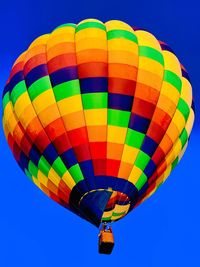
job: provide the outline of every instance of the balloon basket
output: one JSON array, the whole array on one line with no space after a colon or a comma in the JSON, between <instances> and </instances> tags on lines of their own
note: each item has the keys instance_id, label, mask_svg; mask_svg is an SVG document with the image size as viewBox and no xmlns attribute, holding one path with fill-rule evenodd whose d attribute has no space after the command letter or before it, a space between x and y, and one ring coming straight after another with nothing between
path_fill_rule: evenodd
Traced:
<instances>
[{"instance_id":1,"label":"balloon basket","mask_svg":"<svg viewBox=\"0 0 200 267\"><path fill-rule=\"evenodd\" d=\"M99 241L98 245L99 253L102 254L111 254L114 246L114 239L111 227L110 226L108 227L105 223L100 231L99 236Z\"/></svg>"}]
</instances>

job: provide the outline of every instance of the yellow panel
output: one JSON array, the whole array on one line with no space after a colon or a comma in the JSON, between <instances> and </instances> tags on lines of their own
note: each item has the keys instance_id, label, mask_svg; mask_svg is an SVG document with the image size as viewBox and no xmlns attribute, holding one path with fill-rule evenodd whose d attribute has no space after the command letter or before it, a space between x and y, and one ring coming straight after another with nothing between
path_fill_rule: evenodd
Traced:
<instances>
[{"instance_id":1,"label":"yellow panel","mask_svg":"<svg viewBox=\"0 0 200 267\"><path fill-rule=\"evenodd\" d=\"M142 173L143 173L142 170L134 165L131 172L129 177L128 180L129 181L133 183L135 185L137 182Z\"/></svg>"},{"instance_id":2,"label":"yellow panel","mask_svg":"<svg viewBox=\"0 0 200 267\"><path fill-rule=\"evenodd\" d=\"M101 109L92 109L84 110L85 117L86 123L87 126L102 125L107 125L107 108L103 108Z\"/></svg>"},{"instance_id":3,"label":"yellow panel","mask_svg":"<svg viewBox=\"0 0 200 267\"><path fill-rule=\"evenodd\" d=\"M64 27L66 26L58 28L57 28L52 32L50 36L53 37L55 37L59 35L65 35L65 38L69 38L67 37L75 33L75 28L72 26L68 26ZM69 41L65 39L63 39L66 41Z\"/></svg>"},{"instance_id":4,"label":"yellow panel","mask_svg":"<svg viewBox=\"0 0 200 267\"><path fill-rule=\"evenodd\" d=\"M13 133L13 130L14 132L16 125L17 127L18 121L15 116L14 113L12 113L6 122L11 133Z\"/></svg>"},{"instance_id":5,"label":"yellow panel","mask_svg":"<svg viewBox=\"0 0 200 267\"><path fill-rule=\"evenodd\" d=\"M66 171L62 177L62 179L65 183L70 189L71 191L73 188L76 184L72 177L68 171Z\"/></svg>"},{"instance_id":6,"label":"yellow panel","mask_svg":"<svg viewBox=\"0 0 200 267\"><path fill-rule=\"evenodd\" d=\"M125 162L133 164L135 161L140 150L136 148L129 146L126 144L125 143L122 157L122 161Z\"/></svg>"},{"instance_id":7,"label":"yellow panel","mask_svg":"<svg viewBox=\"0 0 200 267\"><path fill-rule=\"evenodd\" d=\"M194 112L191 108L190 111L190 113L186 124L185 126L186 132L187 130L188 135L190 135L194 121Z\"/></svg>"},{"instance_id":8,"label":"yellow panel","mask_svg":"<svg viewBox=\"0 0 200 267\"><path fill-rule=\"evenodd\" d=\"M139 62L139 68L145 70L149 71L156 74L156 75L160 76L161 81L163 79L163 75L164 71L163 66L158 62L150 58L146 57L140 57Z\"/></svg>"},{"instance_id":9,"label":"yellow panel","mask_svg":"<svg viewBox=\"0 0 200 267\"><path fill-rule=\"evenodd\" d=\"M137 30L139 31L135 31L135 33L138 38L138 42L140 46L146 46L151 47L161 52L161 50L160 45L157 39L150 33L142 30Z\"/></svg>"},{"instance_id":10,"label":"yellow panel","mask_svg":"<svg viewBox=\"0 0 200 267\"><path fill-rule=\"evenodd\" d=\"M46 186L47 186L48 180L48 178L40 171L42 170L38 170L38 172L37 177L40 182L41 183Z\"/></svg>"},{"instance_id":11,"label":"yellow panel","mask_svg":"<svg viewBox=\"0 0 200 267\"><path fill-rule=\"evenodd\" d=\"M119 30L126 30L131 32L134 33L134 32L131 26L126 23L119 20L111 20L105 23L105 24L107 31L118 29Z\"/></svg>"},{"instance_id":12,"label":"yellow panel","mask_svg":"<svg viewBox=\"0 0 200 267\"><path fill-rule=\"evenodd\" d=\"M108 137L107 136L107 141L113 143L124 144L126 136L127 129L122 127L114 126L112 126L108 125L108 129L107 133Z\"/></svg>"},{"instance_id":13,"label":"yellow panel","mask_svg":"<svg viewBox=\"0 0 200 267\"><path fill-rule=\"evenodd\" d=\"M86 38L88 39L84 39L80 41L77 41L76 44L76 51L78 52L83 50L92 49L106 49L107 47L107 42L106 38L105 40L102 39L100 43L99 38Z\"/></svg>"},{"instance_id":14,"label":"yellow panel","mask_svg":"<svg viewBox=\"0 0 200 267\"><path fill-rule=\"evenodd\" d=\"M48 177L54 184L55 185L58 187L59 183L61 179L54 169L52 168L51 167L48 173Z\"/></svg>"},{"instance_id":15,"label":"yellow panel","mask_svg":"<svg viewBox=\"0 0 200 267\"><path fill-rule=\"evenodd\" d=\"M46 34L42 35L35 39L31 44L28 49L29 50L36 46L43 44L45 44L47 41L49 37L49 34Z\"/></svg>"},{"instance_id":16,"label":"yellow panel","mask_svg":"<svg viewBox=\"0 0 200 267\"><path fill-rule=\"evenodd\" d=\"M178 103L179 97L180 99L180 94L176 88L172 85L169 83L165 81L164 80L162 86L161 90L161 94L168 97L168 98L172 99L174 103Z\"/></svg>"},{"instance_id":17,"label":"yellow panel","mask_svg":"<svg viewBox=\"0 0 200 267\"><path fill-rule=\"evenodd\" d=\"M18 117L22 116L21 115L24 111L30 104L31 103L30 100L29 96L27 92L24 92L17 100L14 106L14 109Z\"/></svg>"},{"instance_id":18,"label":"yellow panel","mask_svg":"<svg viewBox=\"0 0 200 267\"><path fill-rule=\"evenodd\" d=\"M179 60L177 58L174 54L168 51L164 50L163 53L164 60L165 64L165 68L168 70L172 71L173 72L181 78L182 76L182 74Z\"/></svg>"},{"instance_id":19,"label":"yellow panel","mask_svg":"<svg viewBox=\"0 0 200 267\"><path fill-rule=\"evenodd\" d=\"M126 64L138 67L138 55L134 53L127 51L118 51L114 50L114 51L111 50L110 52L109 50L108 63L113 63Z\"/></svg>"},{"instance_id":20,"label":"yellow panel","mask_svg":"<svg viewBox=\"0 0 200 267\"><path fill-rule=\"evenodd\" d=\"M16 113L19 118L20 121L25 129L26 129L29 124L36 116L36 114L33 108L32 104L31 104L27 106L21 114L21 116L18 115L16 111Z\"/></svg>"},{"instance_id":21,"label":"yellow panel","mask_svg":"<svg viewBox=\"0 0 200 267\"><path fill-rule=\"evenodd\" d=\"M36 97L32 102L37 114L38 114L45 109L55 103L55 99L52 89L49 89L47 90L41 94Z\"/></svg>"},{"instance_id":22,"label":"yellow panel","mask_svg":"<svg viewBox=\"0 0 200 267\"><path fill-rule=\"evenodd\" d=\"M60 118L60 116L58 108L56 103L54 104L50 106L49 106L41 112L38 115L38 116L40 119L42 123L43 127L49 126L48 125L52 122L53 122L59 118Z\"/></svg>"},{"instance_id":23,"label":"yellow panel","mask_svg":"<svg viewBox=\"0 0 200 267\"><path fill-rule=\"evenodd\" d=\"M136 43L131 41L127 39L120 39L120 42L119 39L111 39L109 40L108 41L108 51L125 51L130 52L131 50L134 54L138 54L138 45Z\"/></svg>"},{"instance_id":24,"label":"yellow panel","mask_svg":"<svg viewBox=\"0 0 200 267\"><path fill-rule=\"evenodd\" d=\"M181 98L189 105L187 106L191 106L192 100L192 89L191 85L188 80L183 77L182 79L182 83Z\"/></svg>"},{"instance_id":25,"label":"yellow panel","mask_svg":"<svg viewBox=\"0 0 200 267\"><path fill-rule=\"evenodd\" d=\"M77 32L75 36L76 42L84 39L93 38L98 38L100 40L102 39L103 40L107 39L106 31L102 30L104 29L96 28L87 28Z\"/></svg>"},{"instance_id":26,"label":"yellow panel","mask_svg":"<svg viewBox=\"0 0 200 267\"><path fill-rule=\"evenodd\" d=\"M77 26L78 26L86 22L98 22L102 24L103 24L100 20L92 18L88 18L90 19L85 19L78 23Z\"/></svg>"},{"instance_id":27,"label":"yellow panel","mask_svg":"<svg viewBox=\"0 0 200 267\"><path fill-rule=\"evenodd\" d=\"M4 110L4 120L7 121L8 121L9 117L13 114L13 106L11 102L9 101Z\"/></svg>"},{"instance_id":28,"label":"yellow panel","mask_svg":"<svg viewBox=\"0 0 200 267\"><path fill-rule=\"evenodd\" d=\"M124 212L127 213L129 209L130 205L131 204L121 205L116 204L114 210L115 213L120 213Z\"/></svg>"},{"instance_id":29,"label":"yellow panel","mask_svg":"<svg viewBox=\"0 0 200 267\"><path fill-rule=\"evenodd\" d=\"M81 96L79 95L76 95L69 97L61 100L57 102L57 104L59 108L61 115L63 116L67 114L72 114L70 113L76 112L82 110L82 103Z\"/></svg>"},{"instance_id":30,"label":"yellow panel","mask_svg":"<svg viewBox=\"0 0 200 267\"><path fill-rule=\"evenodd\" d=\"M180 134L183 129L185 125L185 120L183 114L177 109L173 118L173 121L176 126L179 130Z\"/></svg>"},{"instance_id":31,"label":"yellow panel","mask_svg":"<svg viewBox=\"0 0 200 267\"><path fill-rule=\"evenodd\" d=\"M74 42L75 30L73 32L71 31L56 35L52 34L52 37L51 34L48 40L48 44L47 46L48 50L56 45L60 43L73 42Z\"/></svg>"}]
</instances>

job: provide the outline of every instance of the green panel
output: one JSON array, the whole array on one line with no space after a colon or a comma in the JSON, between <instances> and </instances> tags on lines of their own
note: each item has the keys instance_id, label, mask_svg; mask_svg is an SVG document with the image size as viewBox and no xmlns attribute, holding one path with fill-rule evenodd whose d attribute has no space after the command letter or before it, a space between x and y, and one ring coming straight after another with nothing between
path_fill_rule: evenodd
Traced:
<instances>
[{"instance_id":1,"label":"green panel","mask_svg":"<svg viewBox=\"0 0 200 267\"><path fill-rule=\"evenodd\" d=\"M178 157L173 161L172 166L172 170L175 168L178 163Z\"/></svg>"},{"instance_id":2,"label":"green panel","mask_svg":"<svg viewBox=\"0 0 200 267\"><path fill-rule=\"evenodd\" d=\"M128 145L136 148L140 148L142 144L145 137L145 134L141 133L131 129L128 129L125 142Z\"/></svg>"},{"instance_id":3,"label":"green panel","mask_svg":"<svg viewBox=\"0 0 200 267\"><path fill-rule=\"evenodd\" d=\"M182 145L183 148L186 143L188 139L188 135L186 130L184 129L186 128L184 128L179 138L180 138Z\"/></svg>"},{"instance_id":4,"label":"green panel","mask_svg":"<svg viewBox=\"0 0 200 267\"><path fill-rule=\"evenodd\" d=\"M142 173L135 185L138 190L140 190L147 181L147 176L143 173Z\"/></svg>"},{"instance_id":5,"label":"green panel","mask_svg":"<svg viewBox=\"0 0 200 267\"><path fill-rule=\"evenodd\" d=\"M75 79L77 80L73 80L62 83L57 85L53 88L56 100L57 101L61 100L68 97L80 94L80 89L79 80Z\"/></svg>"},{"instance_id":6,"label":"green panel","mask_svg":"<svg viewBox=\"0 0 200 267\"><path fill-rule=\"evenodd\" d=\"M87 94L82 94L82 101L84 109L88 109L103 108L107 108L107 101L108 97L106 96L109 94L105 93L85 93Z\"/></svg>"},{"instance_id":7,"label":"green panel","mask_svg":"<svg viewBox=\"0 0 200 267\"><path fill-rule=\"evenodd\" d=\"M188 104L181 98L180 98L178 103L177 110L178 108L183 115L185 119L185 121L187 121L189 114L190 110Z\"/></svg>"},{"instance_id":8,"label":"green panel","mask_svg":"<svg viewBox=\"0 0 200 267\"><path fill-rule=\"evenodd\" d=\"M181 80L174 72L167 70L165 70L164 73L164 81L168 82L174 86L174 88L175 86L180 93L181 91L182 86L182 82Z\"/></svg>"},{"instance_id":9,"label":"green panel","mask_svg":"<svg viewBox=\"0 0 200 267\"><path fill-rule=\"evenodd\" d=\"M29 161L28 168L29 171L33 176L37 178L38 173L38 169L32 161Z\"/></svg>"},{"instance_id":10,"label":"green panel","mask_svg":"<svg viewBox=\"0 0 200 267\"><path fill-rule=\"evenodd\" d=\"M164 66L164 59L162 54L157 50L153 48L146 46L139 46L139 55L142 56L150 58L158 62Z\"/></svg>"},{"instance_id":11,"label":"green panel","mask_svg":"<svg viewBox=\"0 0 200 267\"><path fill-rule=\"evenodd\" d=\"M122 38L127 39L136 43L138 43L137 38L135 34L129 31L123 30L111 30L107 32L107 39L110 40L116 38Z\"/></svg>"},{"instance_id":12,"label":"green panel","mask_svg":"<svg viewBox=\"0 0 200 267\"><path fill-rule=\"evenodd\" d=\"M45 91L49 89L51 89L51 84L49 78L49 76L45 76L37 80L32 84L31 85L28 89L29 94L32 101L39 95Z\"/></svg>"},{"instance_id":13,"label":"green panel","mask_svg":"<svg viewBox=\"0 0 200 267\"><path fill-rule=\"evenodd\" d=\"M58 158L53 162L52 166L53 168L60 177L61 177L66 173L67 169L60 157L56 157Z\"/></svg>"},{"instance_id":14,"label":"green panel","mask_svg":"<svg viewBox=\"0 0 200 267\"><path fill-rule=\"evenodd\" d=\"M63 24L57 27L55 30L60 28L67 27L71 27L76 28L76 24L70 23L65 23L67 24Z\"/></svg>"},{"instance_id":15,"label":"green panel","mask_svg":"<svg viewBox=\"0 0 200 267\"><path fill-rule=\"evenodd\" d=\"M111 125L123 127L128 127L130 116L131 113L126 111L117 110L113 109L108 109L108 125Z\"/></svg>"},{"instance_id":16,"label":"green panel","mask_svg":"<svg viewBox=\"0 0 200 267\"><path fill-rule=\"evenodd\" d=\"M84 179L83 175L80 169L80 166L77 164L73 165L73 166L69 168L69 171L75 182L77 183L82 180Z\"/></svg>"},{"instance_id":17,"label":"green panel","mask_svg":"<svg viewBox=\"0 0 200 267\"><path fill-rule=\"evenodd\" d=\"M40 169L47 178L48 176L48 174L51 167L50 165L42 155L41 157L38 164L38 169Z\"/></svg>"},{"instance_id":18,"label":"green panel","mask_svg":"<svg viewBox=\"0 0 200 267\"><path fill-rule=\"evenodd\" d=\"M27 177L32 181L32 177L28 170L26 168L24 171Z\"/></svg>"},{"instance_id":19,"label":"green panel","mask_svg":"<svg viewBox=\"0 0 200 267\"><path fill-rule=\"evenodd\" d=\"M10 95L8 91L4 96L3 99L3 110L4 110L6 106L9 102L10 100Z\"/></svg>"},{"instance_id":20,"label":"green panel","mask_svg":"<svg viewBox=\"0 0 200 267\"><path fill-rule=\"evenodd\" d=\"M103 216L102 221L111 221L111 216L109 217L104 217Z\"/></svg>"},{"instance_id":21,"label":"green panel","mask_svg":"<svg viewBox=\"0 0 200 267\"><path fill-rule=\"evenodd\" d=\"M76 31L76 33L80 31L81 30L88 28L96 28L101 29L105 31L106 31L106 29L105 25L99 22L98 22L90 21L92 22L87 22L81 23L81 24L77 26Z\"/></svg>"},{"instance_id":22,"label":"green panel","mask_svg":"<svg viewBox=\"0 0 200 267\"><path fill-rule=\"evenodd\" d=\"M150 157L142 151L140 151L137 157L135 162L135 166L136 166L142 170L142 172L145 168L150 159Z\"/></svg>"},{"instance_id":23,"label":"green panel","mask_svg":"<svg viewBox=\"0 0 200 267\"><path fill-rule=\"evenodd\" d=\"M26 86L24 81L22 81L18 83L13 89L11 93L11 97L13 104L15 104L17 100L20 96L21 95L25 92L27 91Z\"/></svg>"},{"instance_id":24,"label":"green panel","mask_svg":"<svg viewBox=\"0 0 200 267\"><path fill-rule=\"evenodd\" d=\"M120 216L126 214L126 212L121 212L119 213L113 212L112 216Z\"/></svg>"}]
</instances>

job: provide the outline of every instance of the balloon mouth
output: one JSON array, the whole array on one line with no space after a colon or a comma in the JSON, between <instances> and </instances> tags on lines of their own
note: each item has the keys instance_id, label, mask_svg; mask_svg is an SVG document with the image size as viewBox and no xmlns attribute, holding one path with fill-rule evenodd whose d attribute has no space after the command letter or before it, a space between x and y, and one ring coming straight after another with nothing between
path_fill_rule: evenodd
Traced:
<instances>
[{"instance_id":1,"label":"balloon mouth","mask_svg":"<svg viewBox=\"0 0 200 267\"><path fill-rule=\"evenodd\" d=\"M120 219L125 216L128 212L132 210L138 199L138 191L136 187L131 183L125 179L108 176L104 177L95 177L95 187L88 189L86 181L82 180L73 188L71 192L69 201L71 209L78 215L89 222L98 227L99 227L102 222L111 222L116 221Z\"/></svg>"},{"instance_id":2,"label":"balloon mouth","mask_svg":"<svg viewBox=\"0 0 200 267\"><path fill-rule=\"evenodd\" d=\"M97 226L98 226L103 222L111 222L116 221L120 219L125 216L128 212L130 207L130 201L129 197L125 194L121 193L122 192L113 191L111 187L107 189L102 189L92 190L88 192L83 195L79 202L79 206L83 213L84 213L91 219L92 217L92 222Z\"/></svg>"}]
</instances>

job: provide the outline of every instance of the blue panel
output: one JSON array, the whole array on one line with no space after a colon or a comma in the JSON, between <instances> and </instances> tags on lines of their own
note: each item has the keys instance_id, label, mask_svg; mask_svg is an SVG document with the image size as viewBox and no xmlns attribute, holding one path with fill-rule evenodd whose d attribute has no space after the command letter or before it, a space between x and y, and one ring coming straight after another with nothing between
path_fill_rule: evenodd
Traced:
<instances>
[{"instance_id":1,"label":"blue panel","mask_svg":"<svg viewBox=\"0 0 200 267\"><path fill-rule=\"evenodd\" d=\"M112 194L112 192L104 191L95 191L89 193L83 197L80 203L80 208L87 218L88 216L93 223L93 224L99 227L104 210L108 201Z\"/></svg>"},{"instance_id":2,"label":"blue panel","mask_svg":"<svg viewBox=\"0 0 200 267\"><path fill-rule=\"evenodd\" d=\"M72 166L76 164L77 164L77 160L75 155L73 149L70 149L66 151L61 155L61 158L63 161L65 165L68 169Z\"/></svg>"},{"instance_id":3,"label":"blue panel","mask_svg":"<svg viewBox=\"0 0 200 267\"><path fill-rule=\"evenodd\" d=\"M68 67L60 69L50 74L50 76L51 82L53 87L64 82L66 82L72 80L78 79L77 67L75 66L70 66L72 67Z\"/></svg>"},{"instance_id":4,"label":"blue panel","mask_svg":"<svg viewBox=\"0 0 200 267\"><path fill-rule=\"evenodd\" d=\"M128 95L116 94L109 93L108 98L108 108L122 110L127 111L131 111L132 107L133 97Z\"/></svg>"},{"instance_id":5,"label":"blue panel","mask_svg":"<svg viewBox=\"0 0 200 267\"><path fill-rule=\"evenodd\" d=\"M86 78L80 79L80 83L81 93L88 93L103 92L107 92L108 84L108 79L105 77L89 77L91 78Z\"/></svg>"},{"instance_id":6,"label":"blue panel","mask_svg":"<svg viewBox=\"0 0 200 267\"><path fill-rule=\"evenodd\" d=\"M3 93L4 96L9 90L10 92L11 93L13 89L17 84L23 80L24 80L23 72L21 71L18 72L13 76L9 82L5 87Z\"/></svg>"},{"instance_id":7,"label":"blue panel","mask_svg":"<svg viewBox=\"0 0 200 267\"><path fill-rule=\"evenodd\" d=\"M93 190L96 189L94 174L93 166L92 164L92 160L88 160L86 161L80 162L79 165L83 174L85 180L89 188L89 190Z\"/></svg>"},{"instance_id":8,"label":"blue panel","mask_svg":"<svg viewBox=\"0 0 200 267\"><path fill-rule=\"evenodd\" d=\"M141 150L147 154L151 157L154 153L156 149L158 146L158 145L153 139L146 135L142 145Z\"/></svg>"},{"instance_id":9,"label":"blue panel","mask_svg":"<svg viewBox=\"0 0 200 267\"><path fill-rule=\"evenodd\" d=\"M23 170L28 169L28 166L29 160L25 154L24 154L22 150L20 153L20 158L18 163L22 170L25 171Z\"/></svg>"},{"instance_id":10,"label":"blue panel","mask_svg":"<svg viewBox=\"0 0 200 267\"><path fill-rule=\"evenodd\" d=\"M31 70L25 77L25 80L27 87L30 87L31 85L32 84L37 80L43 77L48 75L47 66L46 64L42 64L32 69Z\"/></svg>"},{"instance_id":11,"label":"blue panel","mask_svg":"<svg viewBox=\"0 0 200 267\"><path fill-rule=\"evenodd\" d=\"M148 182L147 181L139 191L138 194L139 198L140 197L146 192L149 186Z\"/></svg>"},{"instance_id":12,"label":"blue panel","mask_svg":"<svg viewBox=\"0 0 200 267\"><path fill-rule=\"evenodd\" d=\"M153 174L157 167L156 165L152 159L151 158L145 169L144 168L144 172L148 179L149 178L153 175Z\"/></svg>"},{"instance_id":13,"label":"blue panel","mask_svg":"<svg viewBox=\"0 0 200 267\"><path fill-rule=\"evenodd\" d=\"M43 152L43 155L49 163L51 166L56 159L57 159L58 155L53 145L50 143Z\"/></svg>"},{"instance_id":14,"label":"blue panel","mask_svg":"<svg viewBox=\"0 0 200 267\"><path fill-rule=\"evenodd\" d=\"M37 166L38 166L38 163L40 159L41 155L37 148L36 149L35 145L33 145L29 153L29 157L32 162Z\"/></svg>"},{"instance_id":15,"label":"blue panel","mask_svg":"<svg viewBox=\"0 0 200 267\"><path fill-rule=\"evenodd\" d=\"M129 128L133 129L134 130L142 133L146 133L150 123L150 120L141 116L135 114L131 114L131 116L129 124Z\"/></svg>"}]
</instances>

